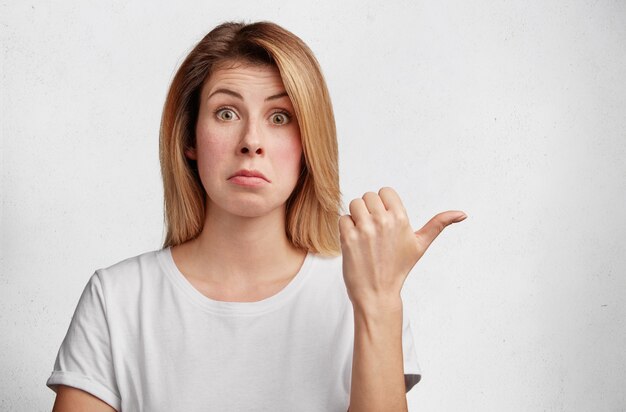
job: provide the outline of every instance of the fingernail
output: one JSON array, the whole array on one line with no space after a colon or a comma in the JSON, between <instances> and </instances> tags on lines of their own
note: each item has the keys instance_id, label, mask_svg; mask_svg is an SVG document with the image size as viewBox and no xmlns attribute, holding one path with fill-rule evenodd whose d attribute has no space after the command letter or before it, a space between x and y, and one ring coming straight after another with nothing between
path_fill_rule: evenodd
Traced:
<instances>
[{"instance_id":1,"label":"fingernail","mask_svg":"<svg viewBox=\"0 0 626 412\"><path fill-rule=\"evenodd\" d=\"M455 223L456 223L463 221L466 217L467 219L467 215L465 214L463 214L461 215L452 221Z\"/></svg>"}]
</instances>

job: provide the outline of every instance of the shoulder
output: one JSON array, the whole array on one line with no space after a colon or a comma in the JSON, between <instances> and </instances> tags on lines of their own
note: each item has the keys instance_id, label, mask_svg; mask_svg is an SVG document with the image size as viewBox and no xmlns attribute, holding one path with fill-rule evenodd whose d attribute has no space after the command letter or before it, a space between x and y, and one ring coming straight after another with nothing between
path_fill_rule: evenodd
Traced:
<instances>
[{"instance_id":1,"label":"shoulder","mask_svg":"<svg viewBox=\"0 0 626 412\"><path fill-rule=\"evenodd\" d=\"M345 284L343 278L342 259L341 255L337 256L325 256L317 254L311 254L311 264L308 277L310 279L308 288L316 288L318 292L336 296L342 300L346 296Z\"/></svg>"},{"instance_id":2,"label":"shoulder","mask_svg":"<svg viewBox=\"0 0 626 412\"><path fill-rule=\"evenodd\" d=\"M126 258L111 265L96 270L94 276L102 284L103 293L110 296L124 294L135 294L141 289L146 287L153 281L159 278L162 272L161 259L165 249L160 249L142 253L138 255Z\"/></svg>"},{"instance_id":3,"label":"shoulder","mask_svg":"<svg viewBox=\"0 0 626 412\"><path fill-rule=\"evenodd\" d=\"M128 277L136 276L147 271L153 270L159 266L159 254L163 253L163 249L156 250L145 252L138 255L126 258L109 266L97 269L96 271L99 275L101 279L114 280L121 277L125 279Z\"/></svg>"},{"instance_id":4,"label":"shoulder","mask_svg":"<svg viewBox=\"0 0 626 412\"><path fill-rule=\"evenodd\" d=\"M326 256L312 253L311 256L312 261L312 265L311 269L315 276L330 277L334 278L342 274L342 255L334 256Z\"/></svg>"}]
</instances>

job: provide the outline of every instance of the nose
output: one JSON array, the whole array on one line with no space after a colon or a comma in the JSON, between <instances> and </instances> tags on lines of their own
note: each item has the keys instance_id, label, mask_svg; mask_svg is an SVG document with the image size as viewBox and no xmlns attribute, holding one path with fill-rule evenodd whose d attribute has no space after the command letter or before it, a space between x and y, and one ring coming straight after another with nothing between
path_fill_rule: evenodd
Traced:
<instances>
[{"instance_id":1,"label":"nose","mask_svg":"<svg viewBox=\"0 0 626 412\"><path fill-rule=\"evenodd\" d=\"M251 145L249 145L253 147L248 147L248 145L243 145L239 151L243 154L253 153L258 155L262 155L263 153L263 149L259 145L259 147Z\"/></svg>"},{"instance_id":2,"label":"nose","mask_svg":"<svg viewBox=\"0 0 626 412\"><path fill-rule=\"evenodd\" d=\"M265 151L262 143L261 134L260 130L255 126L255 122L250 121L245 130L239 146L239 153L246 155L263 155Z\"/></svg>"}]
</instances>

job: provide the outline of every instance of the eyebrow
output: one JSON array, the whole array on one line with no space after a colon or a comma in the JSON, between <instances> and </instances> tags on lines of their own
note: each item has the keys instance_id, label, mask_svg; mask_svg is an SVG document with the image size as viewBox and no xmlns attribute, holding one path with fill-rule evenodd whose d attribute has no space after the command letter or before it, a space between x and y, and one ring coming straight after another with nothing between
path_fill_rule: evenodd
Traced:
<instances>
[{"instance_id":1,"label":"eyebrow","mask_svg":"<svg viewBox=\"0 0 626 412\"><path fill-rule=\"evenodd\" d=\"M234 91L228 89L222 88L221 88L214 91L208 96L207 100L211 98L214 95L220 93L232 96L241 100L243 100L243 96L240 94ZM275 100L289 95L286 91L282 92L265 98L265 101Z\"/></svg>"}]
</instances>

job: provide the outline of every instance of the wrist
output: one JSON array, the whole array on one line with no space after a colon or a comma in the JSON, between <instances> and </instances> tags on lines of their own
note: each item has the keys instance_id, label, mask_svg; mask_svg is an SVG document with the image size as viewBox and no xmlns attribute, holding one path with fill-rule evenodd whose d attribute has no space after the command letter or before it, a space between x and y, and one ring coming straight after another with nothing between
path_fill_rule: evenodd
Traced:
<instances>
[{"instance_id":1,"label":"wrist","mask_svg":"<svg viewBox=\"0 0 626 412\"><path fill-rule=\"evenodd\" d=\"M351 299L355 315L359 316L374 317L392 315L402 313L403 307L402 299L400 295L394 295L374 295L365 297L353 298Z\"/></svg>"}]
</instances>

